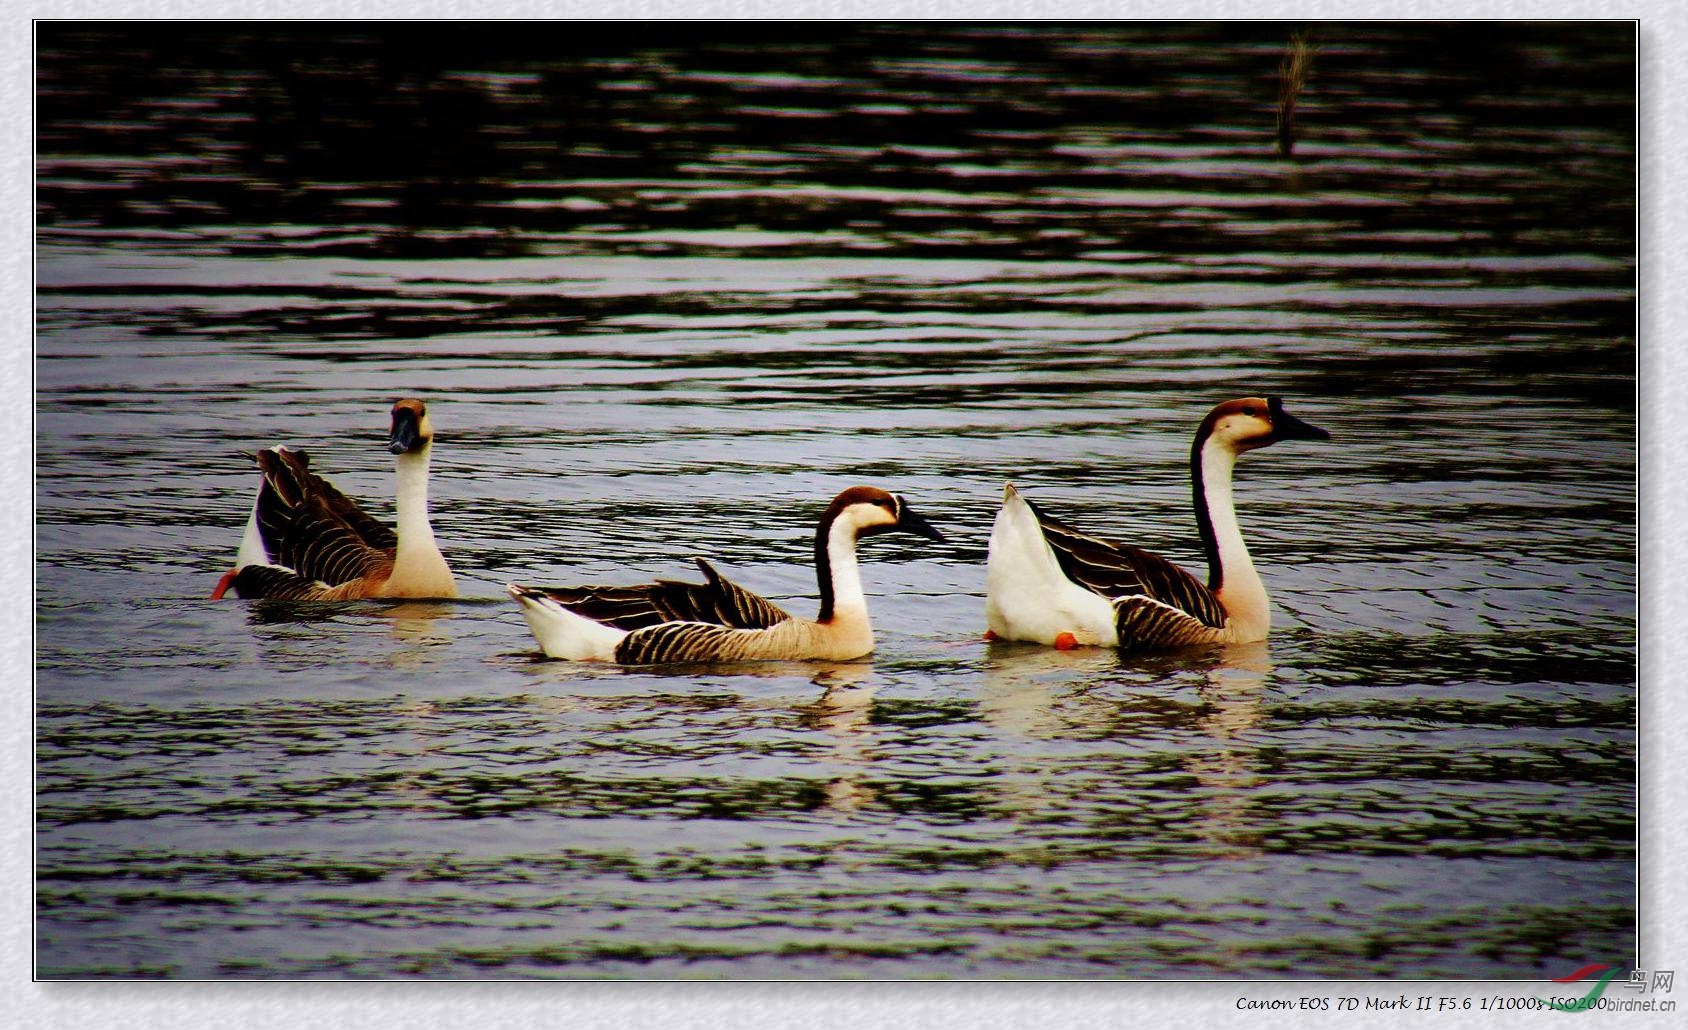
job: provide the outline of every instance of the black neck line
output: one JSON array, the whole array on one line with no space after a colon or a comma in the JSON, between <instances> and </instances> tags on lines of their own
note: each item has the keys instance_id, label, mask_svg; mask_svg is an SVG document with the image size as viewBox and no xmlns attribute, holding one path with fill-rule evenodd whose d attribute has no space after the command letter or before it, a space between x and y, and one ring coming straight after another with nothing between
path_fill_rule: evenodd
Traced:
<instances>
[{"instance_id":1,"label":"black neck line","mask_svg":"<svg viewBox=\"0 0 1688 1030\"><path fill-rule=\"evenodd\" d=\"M1203 451L1211 435L1211 426L1205 423L1198 431L1193 445L1190 460L1194 510L1203 548L1208 560L1209 569L1208 588L1216 593L1223 585L1224 572L1205 488Z\"/></svg>"},{"instance_id":2,"label":"black neck line","mask_svg":"<svg viewBox=\"0 0 1688 1030\"><path fill-rule=\"evenodd\" d=\"M814 547L816 575L820 594L820 609L816 622L830 622L834 615L835 600L829 543L831 531L840 512L829 508L822 518L817 528Z\"/></svg>"}]
</instances>

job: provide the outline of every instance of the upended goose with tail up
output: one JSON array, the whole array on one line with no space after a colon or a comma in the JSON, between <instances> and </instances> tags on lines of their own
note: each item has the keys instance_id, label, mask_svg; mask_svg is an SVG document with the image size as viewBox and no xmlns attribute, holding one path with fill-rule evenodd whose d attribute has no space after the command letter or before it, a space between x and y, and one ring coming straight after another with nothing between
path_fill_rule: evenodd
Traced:
<instances>
[{"instance_id":1,"label":"upended goose with tail up","mask_svg":"<svg viewBox=\"0 0 1688 1030\"><path fill-rule=\"evenodd\" d=\"M260 451L256 457L263 478L237 557L236 567L223 576L211 598L219 599L231 588L239 597L291 600L342 600L366 598L456 598L455 580L434 538L428 511L428 468L434 432L424 403L407 397L393 406L387 449L397 457L397 531L366 514L357 504L310 470L307 453L278 446Z\"/></svg>"},{"instance_id":2,"label":"upended goose with tail up","mask_svg":"<svg viewBox=\"0 0 1688 1030\"><path fill-rule=\"evenodd\" d=\"M850 660L870 654L875 644L857 564L857 538L903 530L940 542L943 536L893 492L859 485L834 497L819 521L814 544L821 605L816 620L798 618L724 578L702 559L695 559L706 579L702 585L663 580L648 585L547 588L509 584L506 590L518 601L535 638L546 656L577 661L605 661L628 665L769 660Z\"/></svg>"},{"instance_id":3,"label":"upended goose with tail up","mask_svg":"<svg viewBox=\"0 0 1688 1030\"><path fill-rule=\"evenodd\" d=\"M1330 434L1287 413L1278 397L1236 399L1219 404L1205 417L1196 434L1190 460L1196 520L1210 569L1207 583L1153 553L1083 534L1044 514L1009 483L993 529L988 558L986 611L989 637L1042 643L1060 648L1093 645L1152 651L1208 643L1246 643L1266 639L1271 620L1268 596L1242 538L1232 499L1232 471L1238 454L1288 439L1327 440Z\"/></svg>"}]
</instances>

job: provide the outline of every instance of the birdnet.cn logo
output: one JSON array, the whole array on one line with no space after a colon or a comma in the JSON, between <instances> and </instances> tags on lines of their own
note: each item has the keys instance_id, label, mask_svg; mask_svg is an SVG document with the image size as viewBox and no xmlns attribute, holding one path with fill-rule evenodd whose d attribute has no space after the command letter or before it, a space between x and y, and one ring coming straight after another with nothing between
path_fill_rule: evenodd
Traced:
<instances>
[{"instance_id":1,"label":"birdnet.cn logo","mask_svg":"<svg viewBox=\"0 0 1688 1030\"><path fill-rule=\"evenodd\" d=\"M1636 969L1631 971L1627 979L1619 982L1615 995L1608 996L1607 990L1621 969L1601 963L1587 964L1565 976L1553 978L1552 982L1560 984L1592 984L1583 995L1538 999L1549 1009L1571 1013L1594 1011L1675 1011L1675 1001L1656 997L1660 993L1669 993L1673 988L1674 970L1649 971ZM1648 993L1650 988L1653 997L1634 996Z\"/></svg>"}]
</instances>

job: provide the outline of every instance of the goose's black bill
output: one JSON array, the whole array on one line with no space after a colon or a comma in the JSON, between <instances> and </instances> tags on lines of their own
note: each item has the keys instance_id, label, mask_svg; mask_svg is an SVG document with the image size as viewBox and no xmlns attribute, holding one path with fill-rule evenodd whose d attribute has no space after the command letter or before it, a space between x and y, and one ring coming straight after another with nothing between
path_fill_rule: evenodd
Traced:
<instances>
[{"instance_id":1,"label":"goose's black bill","mask_svg":"<svg viewBox=\"0 0 1688 1030\"><path fill-rule=\"evenodd\" d=\"M405 453L411 450L421 442L418 419L415 413L407 408L400 407L394 410L390 435L387 447L390 453L396 455Z\"/></svg>"},{"instance_id":2,"label":"goose's black bill","mask_svg":"<svg viewBox=\"0 0 1688 1030\"><path fill-rule=\"evenodd\" d=\"M898 524L895 529L916 534L941 543L944 539L941 533L928 522L925 518L911 508L904 502L900 507Z\"/></svg>"},{"instance_id":3,"label":"goose's black bill","mask_svg":"<svg viewBox=\"0 0 1688 1030\"><path fill-rule=\"evenodd\" d=\"M1328 440L1332 437L1328 431L1305 422L1285 411L1279 398L1269 398L1270 411L1274 440Z\"/></svg>"}]
</instances>

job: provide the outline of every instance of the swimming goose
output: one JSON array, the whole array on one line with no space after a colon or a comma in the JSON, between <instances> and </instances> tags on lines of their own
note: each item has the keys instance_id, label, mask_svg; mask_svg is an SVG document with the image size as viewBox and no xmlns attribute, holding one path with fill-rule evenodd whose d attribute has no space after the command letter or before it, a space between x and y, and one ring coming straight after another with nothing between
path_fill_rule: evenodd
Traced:
<instances>
[{"instance_id":1,"label":"swimming goose","mask_svg":"<svg viewBox=\"0 0 1688 1030\"><path fill-rule=\"evenodd\" d=\"M357 504L311 471L306 452L279 446L262 450L255 456L263 478L233 569L223 576L211 598L220 599L231 587L239 597L296 600L339 600L365 598L450 598L458 596L453 576L435 541L429 518L427 495L429 461L434 432L423 401L403 398L392 409L388 450L397 456L397 531L364 513Z\"/></svg>"},{"instance_id":2,"label":"swimming goose","mask_svg":"<svg viewBox=\"0 0 1688 1030\"><path fill-rule=\"evenodd\" d=\"M819 521L814 542L821 606L815 621L795 617L755 594L733 584L702 559L695 559L706 580L700 585L667 580L631 587L600 586L545 588L508 584L507 590L519 603L534 636L547 656L578 661L611 661L626 665L755 660L851 660L872 652L874 639L859 574L856 549L858 538L900 530L941 542L943 536L896 494L862 485L843 491L832 501Z\"/></svg>"},{"instance_id":3,"label":"swimming goose","mask_svg":"<svg viewBox=\"0 0 1688 1030\"><path fill-rule=\"evenodd\" d=\"M1267 594L1241 536L1232 501L1232 470L1238 454L1286 439L1326 440L1329 434L1286 413L1279 397L1236 399L1219 404L1205 417L1196 434L1190 461L1196 519L1210 568L1207 584L1156 554L1083 534L1044 514L1009 483L992 532L987 569L987 637L1037 642L1065 649L1082 644L1137 649L1164 649L1206 643L1243 643L1266 639L1271 622Z\"/></svg>"}]
</instances>

